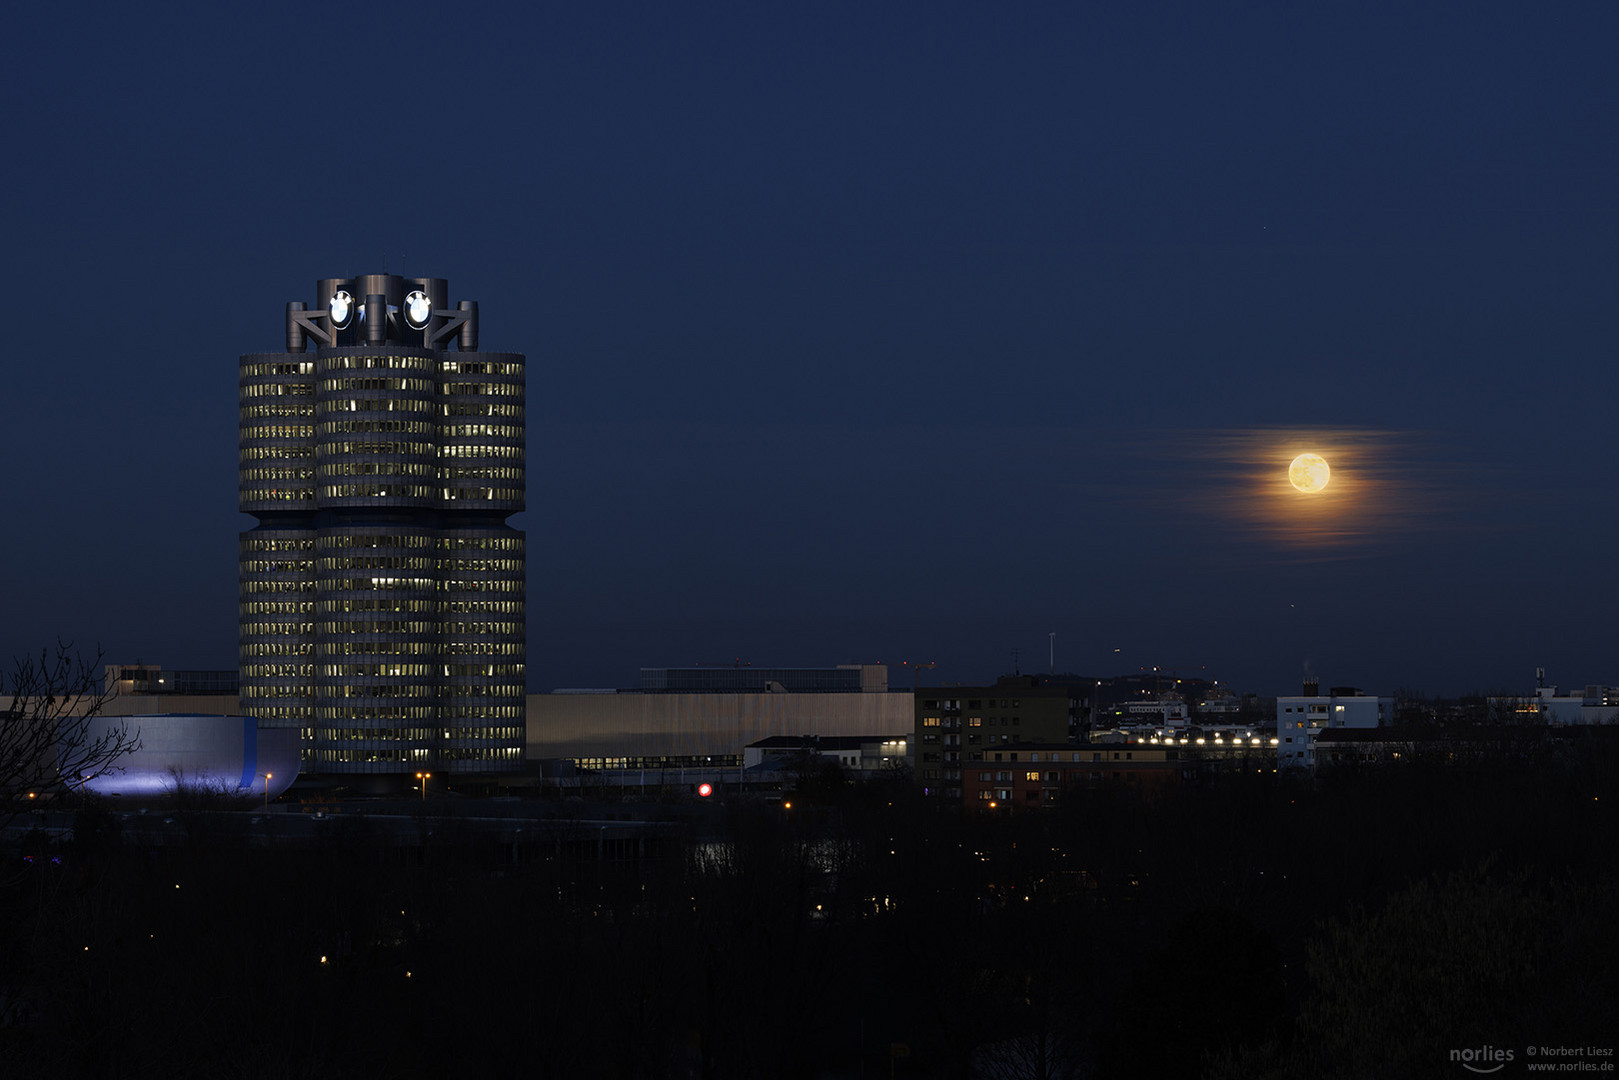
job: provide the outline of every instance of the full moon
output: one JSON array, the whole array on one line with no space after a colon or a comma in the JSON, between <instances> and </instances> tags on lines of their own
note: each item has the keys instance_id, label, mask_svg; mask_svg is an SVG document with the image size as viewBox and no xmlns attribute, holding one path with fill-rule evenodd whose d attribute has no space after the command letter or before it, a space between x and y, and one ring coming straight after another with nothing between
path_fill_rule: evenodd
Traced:
<instances>
[{"instance_id":1,"label":"full moon","mask_svg":"<svg viewBox=\"0 0 1619 1080\"><path fill-rule=\"evenodd\" d=\"M1322 456L1312 453L1304 453L1296 457L1289 466L1288 478L1293 487L1302 492L1309 493L1319 492L1327 486L1331 473L1328 462Z\"/></svg>"}]
</instances>

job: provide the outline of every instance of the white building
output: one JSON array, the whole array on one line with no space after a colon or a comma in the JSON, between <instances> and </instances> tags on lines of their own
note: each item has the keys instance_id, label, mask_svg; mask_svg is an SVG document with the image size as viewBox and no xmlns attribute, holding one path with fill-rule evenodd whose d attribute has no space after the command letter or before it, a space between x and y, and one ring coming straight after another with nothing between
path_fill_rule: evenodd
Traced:
<instances>
[{"instance_id":1,"label":"white building","mask_svg":"<svg viewBox=\"0 0 1619 1080\"><path fill-rule=\"evenodd\" d=\"M1170 693L1152 701L1130 702L1125 708L1133 724L1149 724L1155 727L1179 729L1188 727L1189 719L1187 703L1181 695Z\"/></svg>"},{"instance_id":2,"label":"white building","mask_svg":"<svg viewBox=\"0 0 1619 1080\"><path fill-rule=\"evenodd\" d=\"M1329 728L1374 728L1392 723L1394 703L1393 697L1372 697L1355 688L1335 687L1326 695L1317 694L1277 698L1277 744L1279 769L1302 768L1313 772L1316 764L1315 739L1322 730Z\"/></svg>"},{"instance_id":3,"label":"white building","mask_svg":"<svg viewBox=\"0 0 1619 1080\"><path fill-rule=\"evenodd\" d=\"M1489 699L1492 718L1499 722L1526 724L1539 722L1552 727L1610 725L1619 724L1619 688L1598 684L1588 684L1581 690L1559 694L1559 687L1545 683L1545 668L1537 668L1536 688L1533 697L1493 697Z\"/></svg>"},{"instance_id":4,"label":"white building","mask_svg":"<svg viewBox=\"0 0 1619 1080\"><path fill-rule=\"evenodd\" d=\"M1530 702L1544 722L1552 726L1606 725L1619 723L1619 689L1602 685L1586 685L1581 692L1559 694L1556 686L1537 686L1535 698Z\"/></svg>"}]
</instances>

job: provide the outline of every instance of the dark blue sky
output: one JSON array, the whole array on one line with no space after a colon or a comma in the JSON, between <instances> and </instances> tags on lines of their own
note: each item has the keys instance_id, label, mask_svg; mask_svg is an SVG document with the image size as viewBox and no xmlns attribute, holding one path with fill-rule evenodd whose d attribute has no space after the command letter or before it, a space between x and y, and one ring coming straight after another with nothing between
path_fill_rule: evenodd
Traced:
<instances>
[{"instance_id":1,"label":"dark blue sky","mask_svg":"<svg viewBox=\"0 0 1619 1080\"><path fill-rule=\"evenodd\" d=\"M1326 683L1446 693L1530 684L1538 664L1558 683L1615 682L1614 302L1619 292L1619 87L1610 58L1619 18L1611 4L1357 4L401 5L354 17L331 5L23 8L9 16L4 181L7 409L0 656L61 637L173 668L235 664L235 511L236 355L280 348L284 302L312 298L315 278L383 271L449 277L453 296L481 302L484 347L528 353L529 384L529 627L531 687L633 685L638 668L742 658L764 666L937 659L926 679L984 680L1012 664L1043 670L1053 630L1059 667L1108 674L1160 663L1265 693L1288 692L1308 664ZM1280 500L1274 481L1295 448L1336 450L1332 511Z\"/></svg>"}]
</instances>

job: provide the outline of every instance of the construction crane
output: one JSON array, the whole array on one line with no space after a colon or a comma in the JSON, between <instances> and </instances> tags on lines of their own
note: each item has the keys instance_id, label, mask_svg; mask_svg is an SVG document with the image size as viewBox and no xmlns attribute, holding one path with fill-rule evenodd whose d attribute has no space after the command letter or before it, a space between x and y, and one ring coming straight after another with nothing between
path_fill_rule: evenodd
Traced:
<instances>
[{"instance_id":1,"label":"construction crane","mask_svg":"<svg viewBox=\"0 0 1619 1080\"><path fill-rule=\"evenodd\" d=\"M925 669L932 669L937 667L937 662L931 661L915 664L903 660L900 665L903 667L907 666L911 668L913 675L913 695L919 690L919 671Z\"/></svg>"}]
</instances>

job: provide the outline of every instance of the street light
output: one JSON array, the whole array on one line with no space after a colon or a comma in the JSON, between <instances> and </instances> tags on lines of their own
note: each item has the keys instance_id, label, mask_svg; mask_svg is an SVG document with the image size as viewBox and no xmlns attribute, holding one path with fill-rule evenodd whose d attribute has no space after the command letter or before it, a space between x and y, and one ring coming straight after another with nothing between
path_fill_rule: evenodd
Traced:
<instances>
[{"instance_id":1,"label":"street light","mask_svg":"<svg viewBox=\"0 0 1619 1080\"><path fill-rule=\"evenodd\" d=\"M264 787L264 806L267 812L270 780L272 779L273 774L267 771L264 775L265 784Z\"/></svg>"},{"instance_id":2,"label":"street light","mask_svg":"<svg viewBox=\"0 0 1619 1080\"><path fill-rule=\"evenodd\" d=\"M422 801L425 803L426 782L431 776L431 772L418 772L415 774L420 784Z\"/></svg>"}]
</instances>

